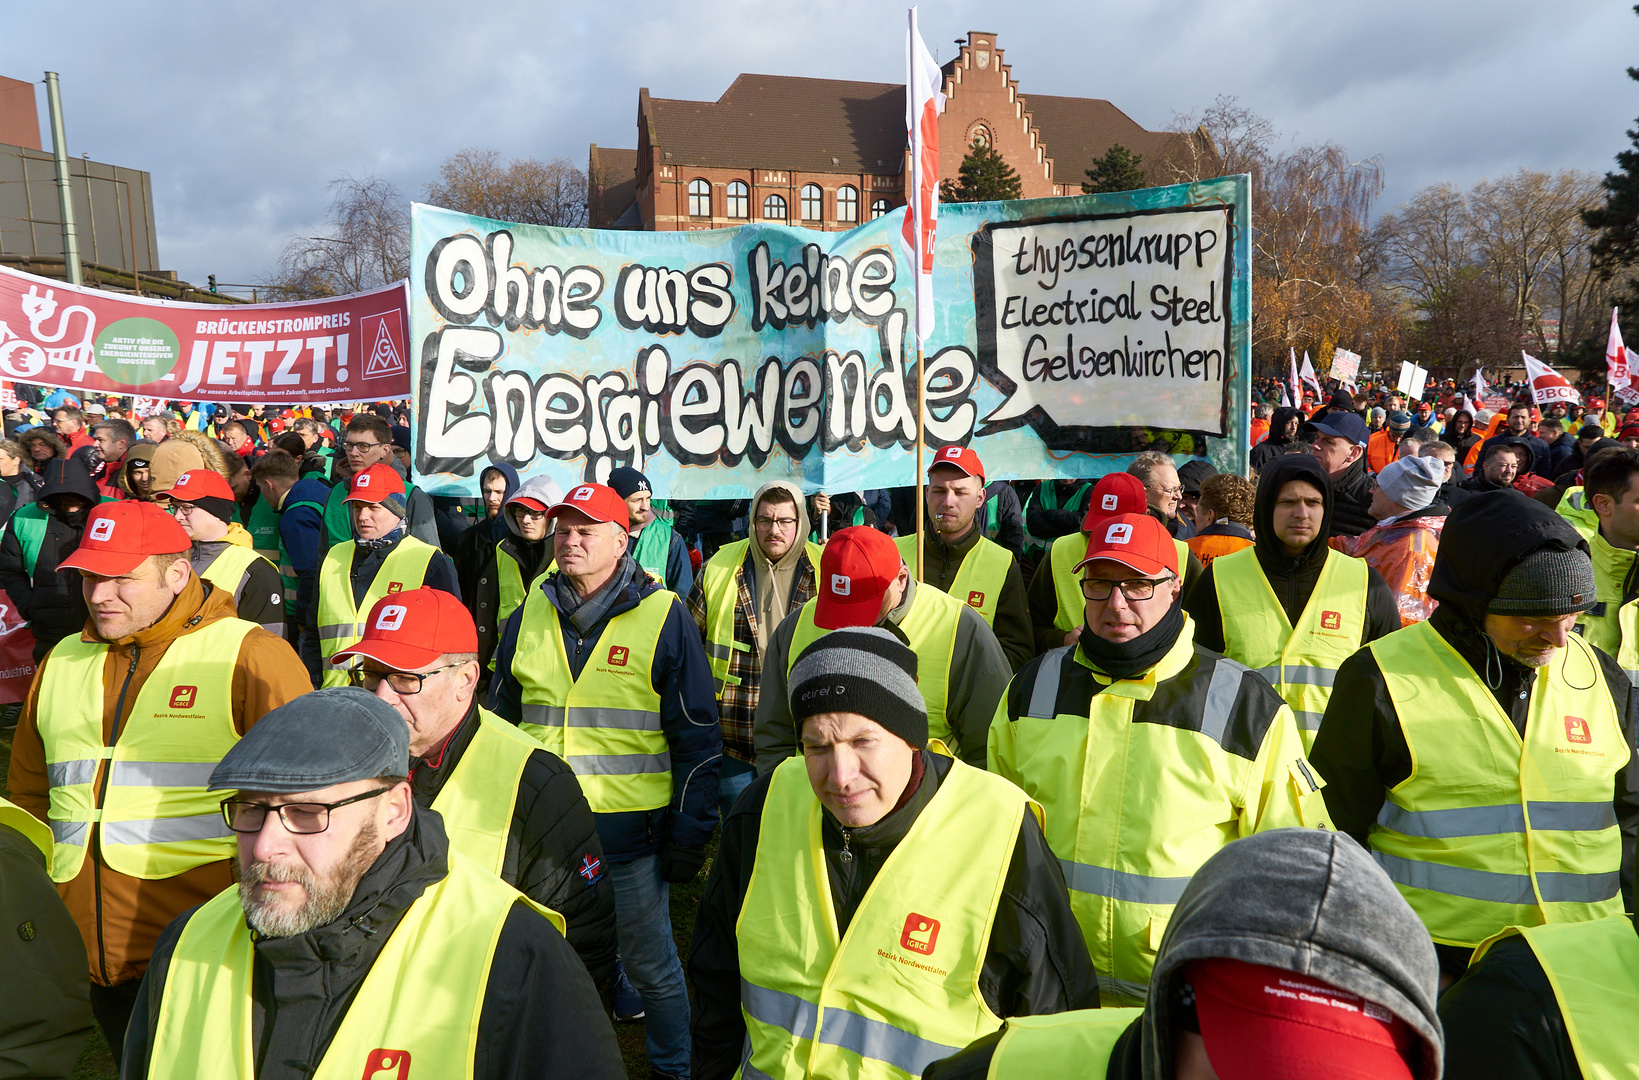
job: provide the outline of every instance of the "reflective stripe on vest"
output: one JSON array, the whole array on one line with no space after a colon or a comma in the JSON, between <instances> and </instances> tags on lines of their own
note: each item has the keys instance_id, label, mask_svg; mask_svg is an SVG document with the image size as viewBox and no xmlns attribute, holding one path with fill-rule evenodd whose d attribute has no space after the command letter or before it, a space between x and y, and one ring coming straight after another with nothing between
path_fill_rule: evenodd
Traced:
<instances>
[{"instance_id":1,"label":"reflective stripe on vest","mask_svg":"<svg viewBox=\"0 0 1639 1080\"><path fill-rule=\"evenodd\" d=\"M1413 775L1392 790L1369 835L1374 855L1440 944L1472 947L1508 926L1591 920L1620 911L1621 840L1611 803L1615 777L1630 756L1598 659L1577 634L1538 674L1533 683L1524 741L1477 674L1431 626L1421 622L1371 643L1412 756Z\"/></svg>"},{"instance_id":2,"label":"reflective stripe on vest","mask_svg":"<svg viewBox=\"0 0 1639 1080\"><path fill-rule=\"evenodd\" d=\"M654 809L668 805L672 794L671 759L660 716L661 701L651 679L658 640L676 597L662 588L651 592L635 607L610 618L599 637L595 652L585 661L578 678L574 676L565 651L559 613L543 588L533 588L524 604L512 672L521 687L523 729L571 765L594 813L608 813Z\"/></svg>"},{"instance_id":3,"label":"reflective stripe on vest","mask_svg":"<svg viewBox=\"0 0 1639 1080\"><path fill-rule=\"evenodd\" d=\"M993 625L998 602L1013 561L1011 552L981 535L975 544L966 552L949 589L949 595L979 612L988 625ZM916 555L916 538L914 534L895 540L905 564L914 566Z\"/></svg>"},{"instance_id":4,"label":"reflective stripe on vest","mask_svg":"<svg viewBox=\"0 0 1639 1080\"><path fill-rule=\"evenodd\" d=\"M221 589L231 597L237 607L247 571L259 560L266 562L254 549L233 544L227 544L199 576Z\"/></svg>"},{"instance_id":5,"label":"reflective stripe on vest","mask_svg":"<svg viewBox=\"0 0 1639 1080\"><path fill-rule=\"evenodd\" d=\"M1639 938L1628 915L1615 915L1590 922L1508 929L1476 950L1473 962L1477 963L1496 941L1517 933L1525 938L1549 980L1582 1077L1592 1080L1614 1080L1639 1076L1633 1032L1632 1003L1639 998Z\"/></svg>"},{"instance_id":6,"label":"reflective stripe on vest","mask_svg":"<svg viewBox=\"0 0 1639 1080\"><path fill-rule=\"evenodd\" d=\"M143 879L167 878L232 856L236 847L219 811L221 794L205 790L210 776L222 756L236 743L230 675L244 638L256 624L225 618L172 640L141 686L112 747L103 745L104 670L109 646L69 637L58 643L43 666L39 693L54 706L41 720L50 802L48 814L55 845L52 877L59 882L72 880L82 867L92 824L99 824L98 841L104 863L120 873ZM106 761L100 804L97 789L99 768Z\"/></svg>"},{"instance_id":7,"label":"reflective stripe on vest","mask_svg":"<svg viewBox=\"0 0 1639 1080\"><path fill-rule=\"evenodd\" d=\"M948 689L958 623L963 604L937 589L913 582L912 604L898 625L918 658L918 687L927 706L930 738L938 739L962 753L952 736L947 719ZM787 674L806 648L825 633L813 620L818 598L806 602L800 612L787 655Z\"/></svg>"},{"instance_id":8,"label":"reflective stripe on vest","mask_svg":"<svg viewBox=\"0 0 1639 1080\"><path fill-rule=\"evenodd\" d=\"M1085 556L1089 541L1088 533L1077 532L1060 537L1053 542L1049 560L1057 605L1054 626L1066 633L1082 626L1085 621L1085 597L1081 590L1080 577L1074 568ZM1186 542L1174 539L1173 543L1178 554L1179 576L1183 577L1187 569L1190 550Z\"/></svg>"},{"instance_id":9,"label":"reflective stripe on vest","mask_svg":"<svg viewBox=\"0 0 1639 1080\"><path fill-rule=\"evenodd\" d=\"M800 760L790 758L774 769L758 833L755 865L736 926L749 1056L739 1076L792 1080L809 1076L899 1079L920 1075L926 1066L1001 1026L978 990L978 973L1027 801L1016 786L956 761L934 795L883 865L844 934L839 934L821 843L821 810ZM949 859L951 838L962 838L963 859Z\"/></svg>"},{"instance_id":10,"label":"reflective stripe on vest","mask_svg":"<svg viewBox=\"0 0 1639 1080\"><path fill-rule=\"evenodd\" d=\"M326 555L318 575L317 621L321 657L321 687L348 686L348 670L353 664L331 665L328 658L361 640L364 632L363 620L378 601L389 594L419 588L425 579L427 568L438 550L406 533L382 563L359 605L354 606L351 576L352 559L357 546L350 540L333 546Z\"/></svg>"},{"instance_id":11,"label":"reflective stripe on vest","mask_svg":"<svg viewBox=\"0 0 1639 1080\"><path fill-rule=\"evenodd\" d=\"M1035 1080L1064 1074L1067 1063L1074 1063L1075 1073L1091 1077L1105 1077L1114 1048L1128 1028L1144 1014L1141 1008L1110 1008L1071 1011L1050 1015L1009 1018L993 1053L987 1080Z\"/></svg>"},{"instance_id":12,"label":"reflective stripe on vest","mask_svg":"<svg viewBox=\"0 0 1639 1080\"><path fill-rule=\"evenodd\" d=\"M1337 666L1359 649L1365 626L1369 572L1366 562L1330 549L1311 595L1294 628L1258 562L1254 547L1214 559L1213 577L1221 614L1225 654L1258 671L1292 707L1307 752L1311 748L1329 700Z\"/></svg>"},{"instance_id":13,"label":"reflective stripe on vest","mask_svg":"<svg viewBox=\"0 0 1639 1080\"><path fill-rule=\"evenodd\" d=\"M712 673L716 692L720 699L726 685L740 685L740 678L729 675L733 652L756 652L756 642L739 642L734 636L739 597L740 572L749 553L750 539L721 547L701 570L702 596L706 609L705 648ZM822 552L820 545L810 542L804 546L809 565L817 570ZM801 575L800 563L793 580Z\"/></svg>"},{"instance_id":14,"label":"reflective stripe on vest","mask_svg":"<svg viewBox=\"0 0 1639 1080\"><path fill-rule=\"evenodd\" d=\"M498 876L502 873L507 839L521 779L531 753L542 748L539 742L480 706L476 711L478 729L430 807L441 814L451 847Z\"/></svg>"},{"instance_id":15,"label":"reflective stripe on vest","mask_svg":"<svg viewBox=\"0 0 1639 1080\"><path fill-rule=\"evenodd\" d=\"M455 850L450 853L447 875L418 896L397 923L363 980L312 1075L315 1080L358 1080L358 1076L473 1077L479 1020L497 942L515 904L529 905L563 931L562 917L534 903ZM155 1077L253 1077L255 1073L252 990L253 945L236 888L230 887L193 913L182 930L166 973L148 1067Z\"/></svg>"}]
</instances>

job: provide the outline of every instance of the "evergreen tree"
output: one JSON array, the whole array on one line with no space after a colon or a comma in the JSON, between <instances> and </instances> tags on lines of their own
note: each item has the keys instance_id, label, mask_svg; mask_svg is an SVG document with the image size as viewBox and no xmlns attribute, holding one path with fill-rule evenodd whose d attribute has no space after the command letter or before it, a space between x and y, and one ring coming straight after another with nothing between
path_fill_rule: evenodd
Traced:
<instances>
[{"instance_id":1,"label":"evergreen tree","mask_svg":"<svg viewBox=\"0 0 1639 1080\"><path fill-rule=\"evenodd\" d=\"M1142 169L1142 155L1133 154L1121 144L1116 143L1086 172L1087 180L1081 184L1082 193L1103 193L1127 191L1147 186L1145 174Z\"/></svg>"},{"instance_id":2,"label":"evergreen tree","mask_svg":"<svg viewBox=\"0 0 1639 1080\"><path fill-rule=\"evenodd\" d=\"M947 179L940 183L940 201L950 203L1021 199L1021 185L1017 172L986 142L975 140L959 169L960 183Z\"/></svg>"},{"instance_id":3,"label":"evergreen tree","mask_svg":"<svg viewBox=\"0 0 1639 1080\"><path fill-rule=\"evenodd\" d=\"M1602 206L1583 212L1584 225L1601 233L1591 248L1594 258L1607 278L1639 262L1639 129L1630 129L1627 134L1634 148L1621 151L1615 157L1621 171L1606 173L1603 182L1605 201ZM1628 308L1639 298L1631 288L1623 306ZM1639 68L1629 67L1627 72L1631 79L1639 81ZM1639 4L1633 9L1639 13Z\"/></svg>"}]
</instances>

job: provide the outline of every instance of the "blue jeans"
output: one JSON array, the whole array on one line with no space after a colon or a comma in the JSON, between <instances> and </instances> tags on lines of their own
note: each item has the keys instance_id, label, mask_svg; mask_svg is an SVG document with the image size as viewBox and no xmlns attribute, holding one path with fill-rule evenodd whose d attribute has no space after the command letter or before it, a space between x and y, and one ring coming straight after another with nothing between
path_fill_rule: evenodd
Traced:
<instances>
[{"instance_id":1,"label":"blue jeans","mask_svg":"<svg viewBox=\"0 0 1639 1080\"><path fill-rule=\"evenodd\" d=\"M690 1008L682 967L676 950L669 913L669 886L661 878L658 854L608 867L615 894L619 954L628 978L642 998L646 1015L644 1021L649 1061L653 1070L683 1077L690 1075Z\"/></svg>"},{"instance_id":2,"label":"blue jeans","mask_svg":"<svg viewBox=\"0 0 1639 1080\"><path fill-rule=\"evenodd\" d=\"M750 784L757 774L751 764L739 761L725 753L720 760L719 786L720 820L725 821L737 798Z\"/></svg>"}]
</instances>

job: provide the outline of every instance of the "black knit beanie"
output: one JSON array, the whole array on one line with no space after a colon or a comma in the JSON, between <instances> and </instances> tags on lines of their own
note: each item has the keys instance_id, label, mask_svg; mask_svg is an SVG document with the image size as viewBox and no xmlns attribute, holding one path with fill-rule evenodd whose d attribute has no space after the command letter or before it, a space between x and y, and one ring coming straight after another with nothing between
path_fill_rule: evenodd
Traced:
<instances>
[{"instance_id":1,"label":"black knit beanie","mask_svg":"<svg viewBox=\"0 0 1639 1080\"><path fill-rule=\"evenodd\" d=\"M926 747L929 735L926 705L917 685L917 655L889 630L875 627L851 627L828 632L803 651L792 668L789 681L790 707L799 730L807 718L820 713L847 712L865 716L920 750Z\"/></svg>"}]
</instances>

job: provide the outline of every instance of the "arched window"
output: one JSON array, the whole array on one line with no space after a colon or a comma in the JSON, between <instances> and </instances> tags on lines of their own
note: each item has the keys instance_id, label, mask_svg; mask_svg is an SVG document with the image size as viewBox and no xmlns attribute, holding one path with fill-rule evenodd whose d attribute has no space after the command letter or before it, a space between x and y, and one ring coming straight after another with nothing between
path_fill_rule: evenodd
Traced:
<instances>
[{"instance_id":1,"label":"arched window","mask_svg":"<svg viewBox=\"0 0 1639 1080\"><path fill-rule=\"evenodd\" d=\"M892 208L888 199L884 198L875 198L871 204L871 217L873 220L889 213Z\"/></svg>"},{"instance_id":2,"label":"arched window","mask_svg":"<svg viewBox=\"0 0 1639 1080\"><path fill-rule=\"evenodd\" d=\"M803 221L817 222L823 219L823 200L821 188L814 184L807 184L801 190L801 212Z\"/></svg>"},{"instance_id":3,"label":"arched window","mask_svg":"<svg viewBox=\"0 0 1639 1080\"><path fill-rule=\"evenodd\" d=\"M851 186L843 186L838 189L837 196L837 220L841 222L858 222L858 190Z\"/></svg>"},{"instance_id":4,"label":"arched window","mask_svg":"<svg viewBox=\"0 0 1639 1080\"><path fill-rule=\"evenodd\" d=\"M726 198L726 213L729 218L747 219L749 215L749 190L748 185L741 181L736 180L728 183Z\"/></svg>"},{"instance_id":5,"label":"arched window","mask_svg":"<svg viewBox=\"0 0 1639 1080\"><path fill-rule=\"evenodd\" d=\"M710 183L704 179L695 179L689 183L689 215L695 217L711 217Z\"/></svg>"},{"instance_id":6,"label":"arched window","mask_svg":"<svg viewBox=\"0 0 1639 1080\"><path fill-rule=\"evenodd\" d=\"M772 220L784 221L787 217L787 205L785 199L779 195L770 195L765 198L763 205L763 219Z\"/></svg>"}]
</instances>

